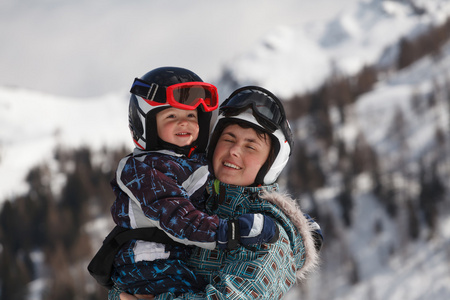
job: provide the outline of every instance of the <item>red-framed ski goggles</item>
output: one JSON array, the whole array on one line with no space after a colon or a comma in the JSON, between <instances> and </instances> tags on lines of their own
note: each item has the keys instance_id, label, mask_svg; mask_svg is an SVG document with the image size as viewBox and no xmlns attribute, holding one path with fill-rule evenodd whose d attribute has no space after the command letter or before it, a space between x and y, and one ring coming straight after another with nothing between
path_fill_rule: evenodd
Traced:
<instances>
[{"instance_id":1,"label":"red-framed ski goggles","mask_svg":"<svg viewBox=\"0 0 450 300\"><path fill-rule=\"evenodd\" d=\"M135 95L142 97L146 102L153 106L163 105L168 104L173 107L186 110L192 110L196 108L201 104L205 112L210 112L217 109L219 102L217 89L214 85L202 82L188 82L176 84L169 86L161 86L154 83L150 84L138 78L136 78L133 83L130 92Z\"/></svg>"}]
</instances>

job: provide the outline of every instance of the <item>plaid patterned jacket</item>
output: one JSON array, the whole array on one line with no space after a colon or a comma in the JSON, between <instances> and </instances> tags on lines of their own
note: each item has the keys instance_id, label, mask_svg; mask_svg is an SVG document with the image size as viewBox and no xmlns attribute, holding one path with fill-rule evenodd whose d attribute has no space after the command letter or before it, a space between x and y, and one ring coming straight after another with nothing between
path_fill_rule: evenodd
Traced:
<instances>
[{"instance_id":1,"label":"plaid patterned jacket","mask_svg":"<svg viewBox=\"0 0 450 300\"><path fill-rule=\"evenodd\" d=\"M196 248L188 263L194 268L196 273L202 274L207 279L208 285L204 294L185 294L175 299L281 299L296 282L315 269L318 263L318 254L315 247L310 224L296 204L294 200L287 196L278 193L278 184L261 187L238 187L220 183L220 187L210 185L208 189L212 195L207 205L209 212L217 214L221 218L229 219L245 213L255 213L260 212L275 219L281 232L278 241L273 244L266 244L249 249L242 247L232 251L211 250ZM155 299L174 299L173 295L167 294L162 294Z\"/></svg>"}]
</instances>

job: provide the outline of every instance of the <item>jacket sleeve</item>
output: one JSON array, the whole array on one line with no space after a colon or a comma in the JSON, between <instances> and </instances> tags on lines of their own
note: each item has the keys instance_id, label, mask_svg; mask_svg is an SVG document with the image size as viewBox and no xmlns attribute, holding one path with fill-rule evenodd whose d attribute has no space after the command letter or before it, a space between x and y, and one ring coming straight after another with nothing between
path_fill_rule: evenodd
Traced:
<instances>
[{"instance_id":1,"label":"jacket sleeve","mask_svg":"<svg viewBox=\"0 0 450 300\"><path fill-rule=\"evenodd\" d=\"M128 203L122 202L122 206L128 206L120 209L127 214L132 228L149 227L156 227L163 230L175 241L189 245L193 245L213 250L216 244L216 236L219 220L218 216L211 216L199 210L194 206L189 198L193 193L206 184L208 175L207 168L198 170L189 176L185 176L182 166L169 162L165 164L155 160L147 161L130 156L120 161L116 174L116 181L117 185L116 196L128 199ZM179 184L178 177L187 178ZM193 181L193 177L198 178Z\"/></svg>"}]
</instances>

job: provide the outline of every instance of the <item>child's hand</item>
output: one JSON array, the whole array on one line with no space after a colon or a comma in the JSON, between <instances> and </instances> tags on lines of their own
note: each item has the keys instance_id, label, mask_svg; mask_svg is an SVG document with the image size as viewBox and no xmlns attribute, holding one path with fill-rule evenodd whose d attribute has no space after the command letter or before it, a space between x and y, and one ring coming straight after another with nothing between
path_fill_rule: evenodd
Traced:
<instances>
[{"instance_id":1,"label":"child's hand","mask_svg":"<svg viewBox=\"0 0 450 300\"><path fill-rule=\"evenodd\" d=\"M219 230L217 232L219 248L224 249L233 249L237 248L239 244L246 246L257 244L269 243L275 241L278 237L278 228L274 221L271 218L258 213L259 214L245 214L241 216L236 220L220 220Z\"/></svg>"},{"instance_id":2,"label":"child's hand","mask_svg":"<svg viewBox=\"0 0 450 300\"><path fill-rule=\"evenodd\" d=\"M240 231L241 239L240 241L242 245L246 246L254 244L260 244L272 242L278 238L278 229L275 223L271 218L264 215L257 213L259 214L245 214L238 218L240 227Z\"/></svg>"}]
</instances>

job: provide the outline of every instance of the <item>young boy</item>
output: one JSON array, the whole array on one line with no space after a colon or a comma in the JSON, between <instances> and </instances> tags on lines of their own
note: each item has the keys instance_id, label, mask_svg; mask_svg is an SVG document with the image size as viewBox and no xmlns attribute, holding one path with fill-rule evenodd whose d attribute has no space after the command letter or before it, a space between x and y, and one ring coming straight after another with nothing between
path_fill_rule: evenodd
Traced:
<instances>
[{"instance_id":1,"label":"young boy","mask_svg":"<svg viewBox=\"0 0 450 300\"><path fill-rule=\"evenodd\" d=\"M127 228L155 227L165 232L172 240L187 245L193 245L212 250L218 245L221 249L237 247L239 242L243 245L268 242L277 237L277 228L272 219L261 214L245 214L233 222L221 219L214 215L210 216L203 212L205 205L204 191L210 175L208 165L204 155L209 135L209 125L212 112L218 105L217 89L212 85L205 83L194 72L181 68L166 67L152 70L139 79L135 79L131 91L129 110L129 125L136 148L134 152L120 161L112 186L117 198L111 209L112 217L117 225ZM154 295L166 292L181 293L203 291L206 285L204 279L188 268L185 262L191 252L191 248L163 244L157 240L150 242L138 240L131 240L120 249L115 258L112 279L115 286L108 299L117 299L117 291L124 291L137 295Z\"/></svg>"}]
</instances>

